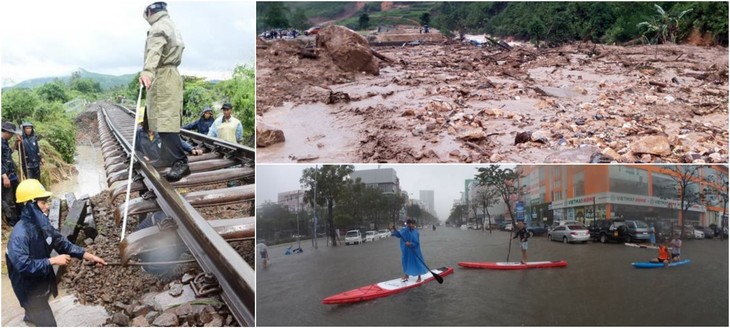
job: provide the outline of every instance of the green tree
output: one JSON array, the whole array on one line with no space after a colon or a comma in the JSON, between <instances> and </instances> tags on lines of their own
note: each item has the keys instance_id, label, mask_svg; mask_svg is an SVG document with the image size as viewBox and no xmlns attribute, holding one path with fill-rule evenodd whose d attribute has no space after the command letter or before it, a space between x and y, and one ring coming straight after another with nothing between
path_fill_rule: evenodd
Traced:
<instances>
[{"instance_id":1,"label":"green tree","mask_svg":"<svg viewBox=\"0 0 730 328\"><path fill-rule=\"evenodd\" d=\"M398 219L401 211L405 202L405 197L397 192L393 194L385 195L386 210L390 218L393 225L396 225Z\"/></svg>"},{"instance_id":2,"label":"green tree","mask_svg":"<svg viewBox=\"0 0 730 328\"><path fill-rule=\"evenodd\" d=\"M303 9L299 8L295 10L294 11L289 20L291 27L293 27L300 30L304 30L310 27L309 26L308 18L305 13Z\"/></svg>"},{"instance_id":3,"label":"green tree","mask_svg":"<svg viewBox=\"0 0 730 328\"><path fill-rule=\"evenodd\" d=\"M481 185L476 191L475 196L475 203L480 204L488 223L485 224L482 218L482 229L485 230L485 225L488 226L489 232L492 233L491 225L492 221L489 212L489 207L499 204L499 196L498 192L494 186L485 185Z\"/></svg>"},{"instance_id":4,"label":"green tree","mask_svg":"<svg viewBox=\"0 0 730 328\"><path fill-rule=\"evenodd\" d=\"M232 104L234 116L241 121L243 127L244 143L249 146L253 146L253 140L255 120L254 107L255 109L255 73L253 67L246 65L239 65L234 70L233 76L231 80L222 81L217 84L215 88Z\"/></svg>"},{"instance_id":5,"label":"green tree","mask_svg":"<svg viewBox=\"0 0 730 328\"><path fill-rule=\"evenodd\" d=\"M431 18L430 13L426 12L424 12L419 18L420 24L423 25L430 25L430 22Z\"/></svg>"},{"instance_id":6,"label":"green tree","mask_svg":"<svg viewBox=\"0 0 730 328\"><path fill-rule=\"evenodd\" d=\"M459 226L463 224L464 220L464 216L465 216L468 210L465 204L460 204L462 205L454 205L451 210L448 218L447 221L448 222L455 226Z\"/></svg>"},{"instance_id":7,"label":"green tree","mask_svg":"<svg viewBox=\"0 0 730 328\"><path fill-rule=\"evenodd\" d=\"M666 11L660 5L654 5L658 15L653 17L648 21L641 22L637 24L637 28L641 29L644 40L650 43L668 43L666 42L676 43L678 33L680 29L680 22L683 16L692 11L691 8L683 11L675 15Z\"/></svg>"},{"instance_id":8,"label":"green tree","mask_svg":"<svg viewBox=\"0 0 730 328\"><path fill-rule=\"evenodd\" d=\"M362 13L359 18L359 29L361 30L365 30L368 28L370 19L368 14L366 13Z\"/></svg>"},{"instance_id":9,"label":"green tree","mask_svg":"<svg viewBox=\"0 0 730 328\"><path fill-rule=\"evenodd\" d=\"M290 26L289 22L287 18L287 14L288 8L284 6L284 4L280 2L271 2L267 4L267 7L264 13L264 24L266 28L285 28Z\"/></svg>"},{"instance_id":10,"label":"green tree","mask_svg":"<svg viewBox=\"0 0 730 328\"><path fill-rule=\"evenodd\" d=\"M406 215L410 218L415 218L417 219L421 217L422 211L419 205L415 204L413 204L406 207Z\"/></svg>"},{"instance_id":11,"label":"green tree","mask_svg":"<svg viewBox=\"0 0 730 328\"><path fill-rule=\"evenodd\" d=\"M82 78L72 78L69 86L71 90L75 90L83 94L92 96L98 94L102 92L102 89L99 82L97 82L89 78Z\"/></svg>"},{"instance_id":12,"label":"green tree","mask_svg":"<svg viewBox=\"0 0 730 328\"><path fill-rule=\"evenodd\" d=\"M63 103L64 103L70 100L66 92L66 86L64 82L56 78L53 82L47 83L35 89L36 92L42 100L49 102L57 101Z\"/></svg>"},{"instance_id":13,"label":"green tree","mask_svg":"<svg viewBox=\"0 0 730 328\"><path fill-rule=\"evenodd\" d=\"M40 106L41 102L37 94L27 89L11 89L2 92L2 117L3 121L16 122L20 122L23 120L28 120L32 118L37 108Z\"/></svg>"},{"instance_id":14,"label":"green tree","mask_svg":"<svg viewBox=\"0 0 730 328\"><path fill-rule=\"evenodd\" d=\"M343 190L347 185L346 179L354 169L354 165L324 165L320 168L308 168L304 170L300 182L305 189L305 201L311 204L313 209L316 205L327 206L327 212L326 219L328 223L329 231L327 232L332 242L332 245L336 245L337 241L334 226L334 221L333 210L334 206L341 198Z\"/></svg>"},{"instance_id":15,"label":"green tree","mask_svg":"<svg viewBox=\"0 0 730 328\"><path fill-rule=\"evenodd\" d=\"M691 234L691 231L684 231L684 220L687 216L687 212L692 206L702 204L706 192L699 187L699 183L702 169L708 166L698 165L670 165L664 167L668 172L668 176L672 179L673 184L667 187L677 190L678 196L680 203L680 210L678 222L679 226L682 227L683 234Z\"/></svg>"},{"instance_id":16,"label":"green tree","mask_svg":"<svg viewBox=\"0 0 730 328\"><path fill-rule=\"evenodd\" d=\"M522 186L519 186L519 179L523 177L519 172L510 168L501 168L497 165L490 165L489 167L483 168L478 168L479 173L474 176L479 182L480 185L492 187L500 197L501 197L507 208L513 224L515 224L515 218L513 214L512 203L512 198L521 194L524 189Z\"/></svg>"}]
</instances>

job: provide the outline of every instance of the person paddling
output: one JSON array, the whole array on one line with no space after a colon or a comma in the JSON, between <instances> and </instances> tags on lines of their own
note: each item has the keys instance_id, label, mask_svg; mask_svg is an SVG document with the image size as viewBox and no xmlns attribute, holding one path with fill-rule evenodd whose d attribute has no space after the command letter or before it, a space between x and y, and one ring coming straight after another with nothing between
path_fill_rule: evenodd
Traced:
<instances>
[{"instance_id":1,"label":"person paddling","mask_svg":"<svg viewBox=\"0 0 730 328\"><path fill-rule=\"evenodd\" d=\"M416 282L421 282L421 275L429 271L423 263L423 258L421 253L419 232L415 228L415 220L411 219L406 220L407 226L398 231L393 224L391 227L392 232L391 235L400 238L400 245L402 256L402 263L404 274L401 281L405 282L409 280L409 276L418 276Z\"/></svg>"}]
</instances>

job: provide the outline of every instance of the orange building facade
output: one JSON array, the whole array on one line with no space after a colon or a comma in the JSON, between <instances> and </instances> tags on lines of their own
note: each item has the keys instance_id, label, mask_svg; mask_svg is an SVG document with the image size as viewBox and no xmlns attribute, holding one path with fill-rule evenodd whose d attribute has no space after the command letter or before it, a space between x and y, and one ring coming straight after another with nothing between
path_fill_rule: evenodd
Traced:
<instances>
[{"instance_id":1,"label":"orange building facade","mask_svg":"<svg viewBox=\"0 0 730 328\"><path fill-rule=\"evenodd\" d=\"M544 223L548 225L560 220L575 220L590 224L593 220L619 217L649 221L665 221L706 226L713 224L721 225L726 206L722 194L727 195L728 168L724 166L687 166L679 169L684 170L696 168L696 172L687 188L691 192L685 193L695 196L694 202L691 196L686 204L692 204L686 212L682 213L677 183L675 178L679 176L677 165L521 165L516 167L522 174L520 185L525 188L521 196L526 208L526 219L534 224ZM696 199L697 194L702 194L702 198Z\"/></svg>"}]
</instances>

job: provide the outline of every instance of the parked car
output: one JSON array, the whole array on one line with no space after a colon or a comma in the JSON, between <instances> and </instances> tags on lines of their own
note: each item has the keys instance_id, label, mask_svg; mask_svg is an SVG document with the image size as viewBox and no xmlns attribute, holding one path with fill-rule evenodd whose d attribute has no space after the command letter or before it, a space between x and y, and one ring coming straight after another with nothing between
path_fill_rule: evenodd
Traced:
<instances>
[{"instance_id":1,"label":"parked car","mask_svg":"<svg viewBox=\"0 0 730 328\"><path fill-rule=\"evenodd\" d=\"M696 228L692 231L694 232L693 235L694 239L704 239L705 237L705 233L703 231Z\"/></svg>"},{"instance_id":2,"label":"parked car","mask_svg":"<svg viewBox=\"0 0 730 328\"><path fill-rule=\"evenodd\" d=\"M380 231L379 229L380 238L386 238L390 237L391 232L387 229L381 229Z\"/></svg>"},{"instance_id":3,"label":"parked car","mask_svg":"<svg viewBox=\"0 0 730 328\"><path fill-rule=\"evenodd\" d=\"M321 27L319 26L315 26L308 29L303 33L308 36L309 35L313 35L318 34L318 33L321 29Z\"/></svg>"},{"instance_id":4,"label":"parked car","mask_svg":"<svg viewBox=\"0 0 730 328\"><path fill-rule=\"evenodd\" d=\"M362 235L360 231L358 230L348 230L345 236L345 243L346 245L353 244L361 244L363 241Z\"/></svg>"},{"instance_id":5,"label":"parked car","mask_svg":"<svg viewBox=\"0 0 730 328\"><path fill-rule=\"evenodd\" d=\"M365 242L372 242L377 240L378 238L379 240L379 233L376 231L372 231L372 230L370 231L366 231L365 238Z\"/></svg>"},{"instance_id":6,"label":"parked car","mask_svg":"<svg viewBox=\"0 0 730 328\"><path fill-rule=\"evenodd\" d=\"M601 220L593 221L589 227L590 237L595 241L600 241L601 243L605 243L609 241L628 242L631 240L628 227L626 225L626 221L622 219L610 219L606 220Z\"/></svg>"},{"instance_id":7,"label":"parked car","mask_svg":"<svg viewBox=\"0 0 730 328\"><path fill-rule=\"evenodd\" d=\"M576 242L580 242L585 243L591 238L590 233L588 229L583 224L579 223L564 225L555 227L552 231L548 232L548 240L553 241L562 241L563 243Z\"/></svg>"},{"instance_id":8,"label":"parked car","mask_svg":"<svg viewBox=\"0 0 730 328\"><path fill-rule=\"evenodd\" d=\"M530 232L531 232L533 236L540 236L546 234L548 229L543 225L529 225L525 228Z\"/></svg>"},{"instance_id":9,"label":"parked car","mask_svg":"<svg viewBox=\"0 0 730 328\"><path fill-rule=\"evenodd\" d=\"M467 230L468 228L469 227L465 224L463 224L460 226L460 230Z\"/></svg>"},{"instance_id":10,"label":"parked car","mask_svg":"<svg viewBox=\"0 0 730 328\"><path fill-rule=\"evenodd\" d=\"M635 241L640 241L647 242L650 238L649 231L649 227L647 223L643 221L639 220L626 220L625 223L628 228L629 236L630 241L637 242Z\"/></svg>"},{"instance_id":11,"label":"parked car","mask_svg":"<svg viewBox=\"0 0 730 328\"><path fill-rule=\"evenodd\" d=\"M513 230L513 226L512 223L507 223L504 228L505 231L511 231Z\"/></svg>"},{"instance_id":12,"label":"parked car","mask_svg":"<svg viewBox=\"0 0 730 328\"><path fill-rule=\"evenodd\" d=\"M568 225L571 224L580 224L582 225L583 223L573 220L563 220L561 221L554 221L550 227L548 227L548 230L553 230L555 227Z\"/></svg>"},{"instance_id":13,"label":"parked car","mask_svg":"<svg viewBox=\"0 0 730 328\"><path fill-rule=\"evenodd\" d=\"M699 226L694 226L695 230L699 230L703 232L704 234L704 238L710 239L714 238L715 232L714 230L709 227Z\"/></svg>"}]
</instances>

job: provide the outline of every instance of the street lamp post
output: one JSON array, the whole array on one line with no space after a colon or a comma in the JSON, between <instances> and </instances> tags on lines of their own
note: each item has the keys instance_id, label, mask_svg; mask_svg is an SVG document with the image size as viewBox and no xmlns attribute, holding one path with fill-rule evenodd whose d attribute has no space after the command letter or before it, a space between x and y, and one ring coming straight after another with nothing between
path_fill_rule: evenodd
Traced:
<instances>
[{"instance_id":1,"label":"street lamp post","mask_svg":"<svg viewBox=\"0 0 730 328\"><path fill-rule=\"evenodd\" d=\"M298 190L297 193L297 234L298 248L301 249L301 235L300 231L299 218L301 210L300 194L300 190Z\"/></svg>"}]
</instances>

